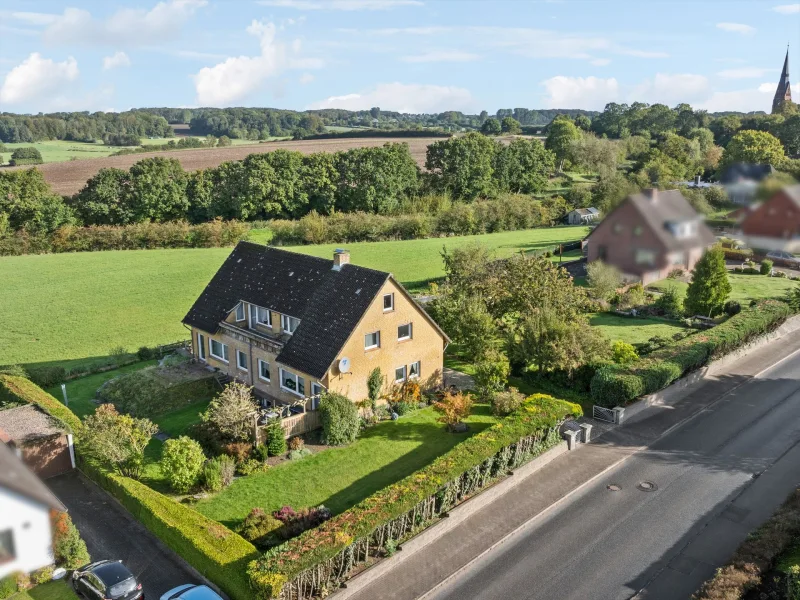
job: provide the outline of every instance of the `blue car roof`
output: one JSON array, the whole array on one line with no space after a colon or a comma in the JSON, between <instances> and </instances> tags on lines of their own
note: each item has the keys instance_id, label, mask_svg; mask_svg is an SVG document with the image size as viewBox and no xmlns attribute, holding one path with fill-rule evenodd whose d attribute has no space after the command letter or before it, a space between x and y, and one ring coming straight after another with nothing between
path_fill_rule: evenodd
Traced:
<instances>
[{"instance_id":1,"label":"blue car roof","mask_svg":"<svg viewBox=\"0 0 800 600\"><path fill-rule=\"evenodd\" d=\"M161 598L172 598L176 600L223 600L218 594L208 587L204 585L184 585L173 589Z\"/></svg>"}]
</instances>

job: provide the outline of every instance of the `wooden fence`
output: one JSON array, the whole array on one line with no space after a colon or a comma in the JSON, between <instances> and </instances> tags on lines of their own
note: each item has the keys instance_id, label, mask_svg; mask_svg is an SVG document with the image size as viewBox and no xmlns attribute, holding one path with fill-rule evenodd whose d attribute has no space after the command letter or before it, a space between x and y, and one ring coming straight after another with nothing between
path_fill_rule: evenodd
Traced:
<instances>
[{"instance_id":1,"label":"wooden fence","mask_svg":"<svg viewBox=\"0 0 800 600\"><path fill-rule=\"evenodd\" d=\"M320 412L316 410L295 415L281 420L281 425L287 438L302 434L322 427L321 421Z\"/></svg>"}]
</instances>

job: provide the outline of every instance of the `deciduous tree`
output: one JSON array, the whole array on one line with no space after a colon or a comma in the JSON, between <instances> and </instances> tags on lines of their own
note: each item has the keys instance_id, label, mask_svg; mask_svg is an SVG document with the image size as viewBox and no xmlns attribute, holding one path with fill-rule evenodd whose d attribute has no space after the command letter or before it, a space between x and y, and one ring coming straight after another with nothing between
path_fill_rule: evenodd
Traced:
<instances>
[{"instance_id":1,"label":"deciduous tree","mask_svg":"<svg viewBox=\"0 0 800 600\"><path fill-rule=\"evenodd\" d=\"M237 382L231 382L210 403L206 411L201 414L201 419L215 428L222 438L231 441L244 441L249 440L253 425L253 419L256 413L256 406L251 392L252 388Z\"/></svg>"},{"instance_id":2,"label":"deciduous tree","mask_svg":"<svg viewBox=\"0 0 800 600\"><path fill-rule=\"evenodd\" d=\"M134 418L129 415L119 414L112 404L105 404L98 407L93 414L84 420L85 429L81 445L83 454L117 471L121 474L136 479L140 477L143 464L144 449L158 429L156 425L147 419Z\"/></svg>"}]
</instances>

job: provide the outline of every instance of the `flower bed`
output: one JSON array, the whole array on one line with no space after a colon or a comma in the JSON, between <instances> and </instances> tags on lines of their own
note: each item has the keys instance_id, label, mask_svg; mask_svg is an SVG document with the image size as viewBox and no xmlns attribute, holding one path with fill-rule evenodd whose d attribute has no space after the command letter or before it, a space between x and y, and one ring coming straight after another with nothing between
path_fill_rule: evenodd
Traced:
<instances>
[{"instance_id":1,"label":"flower bed","mask_svg":"<svg viewBox=\"0 0 800 600\"><path fill-rule=\"evenodd\" d=\"M713 359L743 346L759 336L774 330L792 314L792 310L785 302L766 300L730 318L707 332L699 333L669 345L626 367L614 365L598 369L591 381L591 393L594 403L601 406L625 406L641 396L653 393L665 387L686 374L705 365Z\"/></svg>"},{"instance_id":2,"label":"flower bed","mask_svg":"<svg viewBox=\"0 0 800 600\"><path fill-rule=\"evenodd\" d=\"M257 598L307 599L331 590L348 578L354 567L386 551L387 545L391 546L422 528L432 520L507 473L560 442L559 427L566 418L583 414L580 406L544 395L535 395L527 398L519 410L490 428L466 440L430 464L398 482L379 491L318 527L266 553L247 568Z\"/></svg>"}]
</instances>

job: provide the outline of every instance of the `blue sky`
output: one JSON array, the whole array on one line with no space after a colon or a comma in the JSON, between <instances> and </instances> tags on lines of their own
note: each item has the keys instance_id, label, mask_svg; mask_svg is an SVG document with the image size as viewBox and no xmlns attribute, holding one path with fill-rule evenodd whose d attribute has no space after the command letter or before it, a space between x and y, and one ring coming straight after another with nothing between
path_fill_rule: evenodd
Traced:
<instances>
[{"instance_id":1,"label":"blue sky","mask_svg":"<svg viewBox=\"0 0 800 600\"><path fill-rule=\"evenodd\" d=\"M266 106L296 109L335 107L355 110L373 106L406 112L438 112L449 109L475 112L517 107L601 109L607 101L684 102L711 110L769 110L788 41L792 44L790 59L794 82L800 81L800 4L785 0L734 2L721 0L684 2L587 0L486 2L447 0L132 0L125 2L100 1L0 0L0 111L119 110L145 106ZM800 86L794 83L795 98L800 98Z\"/></svg>"}]
</instances>

